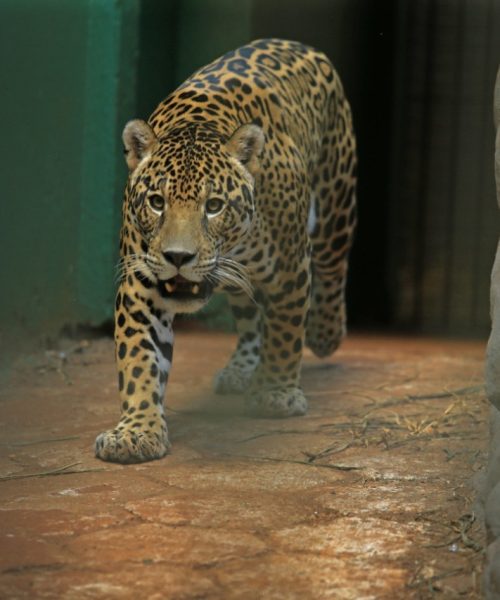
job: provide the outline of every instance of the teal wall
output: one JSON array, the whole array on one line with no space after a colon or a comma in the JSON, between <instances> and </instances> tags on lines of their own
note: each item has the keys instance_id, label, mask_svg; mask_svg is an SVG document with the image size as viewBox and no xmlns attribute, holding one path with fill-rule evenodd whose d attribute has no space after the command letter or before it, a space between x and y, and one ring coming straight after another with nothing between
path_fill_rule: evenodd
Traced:
<instances>
[{"instance_id":1,"label":"teal wall","mask_svg":"<svg viewBox=\"0 0 500 600\"><path fill-rule=\"evenodd\" d=\"M139 34L138 19L140 6L138 0L88 0L87 11L86 67L84 74L84 91L85 103L80 122L82 139L81 156L78 252L78 259L76 265L78 307L72 318L77 321L95 325L111 317L114 297L114 267L116 263L123 182L126 176L120 133L124 123L135 110L135 92Z\"/></svg>"},{"instance_id":2,"label":"teal wall","mask_svg":"<svg viewBox=\"0 0 500 600\"><path fill-rule=\"evenodd\" d=\"M0 12L0 78L3 83L1 99L3 134L0 138L2 196L0 204L1 283L0 303L2 334L11 331L31 332L59 317L66 319L73 314L76 301L75 282L78 253L77 243L80 199L81 119L84 109L84 78L74 76L86 68L86 19L82 4L69 9L63 2L58 6L53 2L49 7L35 4L27 0L11 0L2 4ZM56 11L59 19L53 23ZM67 52L61 52L61 47L68 48Z\"/></svg>"},{"instance_id":3,"label":"teal wall","mask_svg":"<svg viewBox=\"0 0 500 600\"><path fill-rule=\"evenodd\" d=\"M113 273L116 254L120 191L117 182L125 177L117 129L134 108L134 69L123 68L136 60L138 2L132 0L119 2L92 0L64 1L4 0L0 5L0 63L2 131L0 150L2 166L0 212L0 279L2 286L0 293L0 334L3 342L55 334L63 325L82 321L96 324L110 317L113 298Z\"/></svg>"},{"instance_id":4,"label":"teal wall","mask_svg":"<svg viewBox=\"0 0 500 600\"><path fill-rule=\"evenodd\" d=\"M122 191L126 176L121 145L121 131L126 121L135 117L147 118L153 107L193 70L211 58L249 39L251 0L170 0L1 0L0 5L0 64L2 131L0 138L1 177L0 220L0 353L17 341L55 336L63 326L80 324L99 325L112 317Z\"/></svg>"}]
</instances>

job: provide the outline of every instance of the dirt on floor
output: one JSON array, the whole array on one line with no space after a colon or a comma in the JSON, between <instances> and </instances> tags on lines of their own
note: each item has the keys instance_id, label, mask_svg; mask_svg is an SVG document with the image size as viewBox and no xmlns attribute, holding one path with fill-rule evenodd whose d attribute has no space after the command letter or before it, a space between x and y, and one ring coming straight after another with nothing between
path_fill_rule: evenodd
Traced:
<instances>
[{"instance_id":1,"label":"dirt on floor","mask_svg":"<svg viewBox=\"0 0 500 600\"><path fill-rule=\"evenodd\" d=\"M167 400L172 450L168 457L151 463L125 466L100 462L93 457L93 441L97 433L115 425L119 413L112 340L64 341L59 348L19 360L0 392L0 598L114 599L125 598L172 599L348 599L479 598L484 539L481 520L474 512L474 480L485 467L488 436L488 406L483 389L483 343L394 337L350 336L335 356L324 362L305 354L302 383L311 404L308 416L282 420L259 419L246 414L241 397L216 397L211 390L211 377L224 365L236 340L233 336L206 332L179 332Z\"/></svg>"}]
</instances>

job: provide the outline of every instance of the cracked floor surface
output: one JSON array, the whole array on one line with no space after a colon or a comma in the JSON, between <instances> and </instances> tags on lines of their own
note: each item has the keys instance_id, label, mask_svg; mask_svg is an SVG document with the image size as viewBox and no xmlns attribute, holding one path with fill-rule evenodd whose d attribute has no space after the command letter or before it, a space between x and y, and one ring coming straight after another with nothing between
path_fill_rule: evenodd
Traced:
<instances>
[{"instance_id":1,"label":"cracked floor surface","mask_svg":"<svg viewBox=\"0 0 500 600\"><path fill-rule=\"evenodd\" d=\"M396 337L350 336L333 358L323 362L305 355L302 382L310 403L308 416L281 421L248 417L239 397L216 397L211 391L211 379L230 354L235 337L218 333L182 331L177 334L173 370L167 393L172 453L162 460L140 465L123 466L99 462L92 454L94 435L115 424L119 411L111 340L62 341L59 349L31 356L15 364L0 391L0 598L113 599L139 597L154 599L320 599L479 598L484 531L473 513L474 497L472 478L480 476L486 462L488 405L482 387L484 343Z\"/></svg>"}]
</instances>

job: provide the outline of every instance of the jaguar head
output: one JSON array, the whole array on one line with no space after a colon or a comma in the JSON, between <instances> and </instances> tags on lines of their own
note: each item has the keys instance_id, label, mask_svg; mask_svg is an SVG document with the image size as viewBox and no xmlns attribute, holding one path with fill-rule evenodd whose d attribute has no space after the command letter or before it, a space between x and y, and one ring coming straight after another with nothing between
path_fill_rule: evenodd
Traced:
<instances>
[{"instance_id":1,"label":"jaguar head","mask_svg":"<svg viewBox=\"0 0 500 600\"><path fill-rule=\"evenodd\" d=\"M206 125L191 123L170 130L159 138L145 121L133 120L124 127L123 138L129 174L125 197L122 236L122 263L156 284L171 312L194 312L207 302L215 286L241 288L247 292L251 289L244 267L238 262L234 252L244 243L254 219L254 184L264 140L262 130L254 124L245 124L236 129L229 138L225 138Z\"/></svg>"}]
</instances>

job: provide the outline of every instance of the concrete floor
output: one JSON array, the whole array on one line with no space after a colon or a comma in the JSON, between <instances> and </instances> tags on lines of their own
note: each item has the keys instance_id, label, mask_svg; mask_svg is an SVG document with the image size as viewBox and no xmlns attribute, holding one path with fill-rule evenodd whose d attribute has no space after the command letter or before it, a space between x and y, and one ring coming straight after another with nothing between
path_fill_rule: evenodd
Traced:
<instances>
[{"instance_id":1,"label":"concrete floor","mask_svg":"<svg viewBox=\"0 0 500 600\"><path fill-rule=\"evenodd\" d=\"M104 339L83 343L66 341L59 352L40 353L18 363L0 394L1 419L0 496L0 598L112 599L117 598L179 599L333 599L479 598L484 531L472 512L475 493L470 478L479 478L486 462L488 405L482 387L484 343L351 335L333 359L321 362L306 354L302 382L311 404L308 416L279 421L247 417L240 398L213 396L210 379L228 358L235 338L215 333L180 332L177 337L168 400L172 453L162 461L125 467L95 460L92 448L95 434L115 424L119 411L111 340Z\"/></svg>"}]
</instances>

